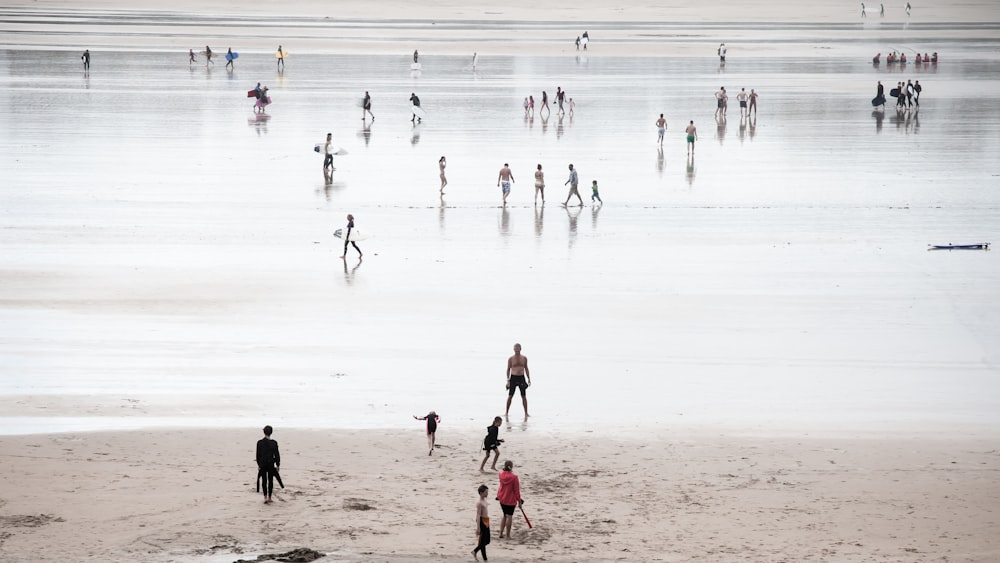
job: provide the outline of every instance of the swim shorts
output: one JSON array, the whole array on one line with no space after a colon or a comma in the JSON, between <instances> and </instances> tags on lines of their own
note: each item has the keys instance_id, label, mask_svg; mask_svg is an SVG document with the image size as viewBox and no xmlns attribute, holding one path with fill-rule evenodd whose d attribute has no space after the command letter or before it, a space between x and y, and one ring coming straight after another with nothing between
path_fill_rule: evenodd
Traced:
<instances>
[{"instance_id":1,"label":"swim shorts","mask_svg":"<svg viewBox=\"0 0 1000 563\"><path fill-rule=\"evenodd\" d=\"M516 507L515 505L508 505L501 503L500 504L503 514L508 515L510 516L514 514L514 511Z\"/></svg>"},{"instance_id":2,"label":"swim shorts","mask_svg":"<svg viewBox=\"0 0 1000 563\"><path fill-rule=\"evenodd\" d=\"M666 129L664 128L660 128L659 127L658 132L659 137L663 137L665 134Z\"/></svg>"},{"instance_id":3,"label":"swim shorts","mask_svg":"<svg viewBox=\"0 0 1000 563\"><path fill-rule=\"evenodd\" d=\"M517 388L521 388L521 393L524 394L528 386L524 375L512 375L509 382L508 389L509 396L513 396Z\"/></svg>"},{"instance_id":4,"label":"swim shorts","mask_svg":"<svg viewBox=\"0 0 1000 563\"><path fill-rule=\"evenodd\" d=\"M740 101L739 103L741 108L743 108L747 107L747 102L745 101Z\"/></svg>"},{"instance_id":5,"label":"swim shorts","mask_svg":"<svg viewBox=\"0 0 1000 563\"><path fill-rule=\"evenodd\" d=\"M511 182L509 181L503 181L501 184L503 193L505 194L509 194L511 187Z\"/></svg>"},{"instance_id":6,"label":"swim shorts","mask_svg":"<svg viewBox=\"0 0 1000 563\"><path fill-rule=\"evenodd\" d=\"M689 143L693 143L695 142L695 138L694 135L690 135L690 133L687 137L687 142Z\"/></svg>"},{"instance_id":7,"label":"swim shorts","mask_svg":"<svg viewBox=\"0 0 1000 563\"><path fill-rule=\"evenodd\" d=\"M723 100L722 98L718 98L717 101L717 106L718 108L722 108L724 104Z\"/></svg>"}]
</instances>

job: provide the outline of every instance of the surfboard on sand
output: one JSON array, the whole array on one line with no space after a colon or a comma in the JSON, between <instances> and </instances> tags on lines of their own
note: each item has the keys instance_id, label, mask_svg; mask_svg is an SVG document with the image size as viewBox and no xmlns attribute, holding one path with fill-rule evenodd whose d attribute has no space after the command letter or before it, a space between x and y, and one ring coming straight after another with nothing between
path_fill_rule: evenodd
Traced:
<instances>
[{"instance_id":1,"label":"surfboard on sand","mask_svg":"<svg viewBox=\"0 0 1000 563\"><path fill-rule=\"evenodd\" d=\"M289 56L289 52L285 50L280 50L282 51L276 51L275 54L275 58L277 59L286 58Z\"/></svg>"},{"instance_id":2,"label":"surfboard on sand","mask_svg":"<svg viewBox=\"0 0 1000 563\"><path fill-rule=\"evenodd\" d=\"M348 155L348 152L346 149L339 147L335 145L331 145L331 154L338 156ZM319 143L314 146L314 152L318 153L323 154L323 150L325 143Z\"/></svg>"},{"instance_id":3,"label":"surfboard on sand","mask_svg":"<svg viewBox=\"0 0 1000 563\"><path fill-rule=\"evenodd\" d=\"M411 110L413 114L415 114L418 118L423 119L427 117L425 111L419 106L411 106Z\"/></svg>"},{"instance_id":4,"label":"surfboard on sand","mask_svg":"<svg viewBox=\"0 0 1000 563\"><path fill-rule=\"evenodd\" d=\"M237 59L239 55L237 52L229 53L227 52L225 56L225 57L227 61L231 61Z\"/></svg>"},{"instance_id":5,"label":"surfboard on sand","mask_svg":"<svg viewBox=\"0 0 1000 563\"><path fill-rule=\"evenodd\" d=\"M364 240L370 237L368 234L361 231L355 228L351 230L350 235L349 241L356 242ZM332 234L337 238L343 238L344 234L344 229L338 229Z\"/></svg>"},{"instance_id":6,"label":"surfboard on sand","mask_svg":"<svg viewBox=\"0 0 1000 563\"><path fill-rule=\"evenodd\" d=\"M990 243L975 243L973 244L962 244L932 245L928 245L930 250L989 250Z\"/></svg>"}]
</instances>

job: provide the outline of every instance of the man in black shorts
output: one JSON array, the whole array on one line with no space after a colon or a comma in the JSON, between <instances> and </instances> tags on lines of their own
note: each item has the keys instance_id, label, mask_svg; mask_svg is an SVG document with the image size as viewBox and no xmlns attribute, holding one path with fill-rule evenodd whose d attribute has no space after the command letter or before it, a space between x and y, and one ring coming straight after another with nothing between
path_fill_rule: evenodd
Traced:
<instances>
[{"instance_id":1,"label":"man in black shorts","mask_svg":"<svg viewBox=\"0 0 1000 563\"><path fill-rule=\"evenodd\" d=\"M514 355L508 359L506 374L506 387L508 391L508 397L506 407L505 416L509 415L509 410L515 391L519 387L523 405L525 417L528 417L528 405L526 395L526 389L531 385L527 358L521 354L521 345L517 342L514 346Z\"/></svg>"}]
</instances>

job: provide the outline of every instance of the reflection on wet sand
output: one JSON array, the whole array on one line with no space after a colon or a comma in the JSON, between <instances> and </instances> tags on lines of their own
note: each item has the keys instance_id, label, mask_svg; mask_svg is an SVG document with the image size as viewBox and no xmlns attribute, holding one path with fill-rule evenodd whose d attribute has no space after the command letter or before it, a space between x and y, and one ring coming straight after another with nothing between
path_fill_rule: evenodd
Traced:
<instances>
[{"instance_id":1,"label":"reflection on wet sand","mask_svg":"<svg viewBox=\"0 0 1000 563\"><path fill-rule=\"evenodd\" d=\"M356 273L362 264L362 259L359 258L353 267L348 268L348 260L345 259L341 260L343 266L344 280L348 286L353 285Z\"/></svg>"},{"instance_id":2,"label":"reflection on wet sand","mask_svg":"<svg viewBox=\"0 0 1000 563\"><path fill-rule=\"evenodd\" d=\"M686 172L686 177L689 187L693 187L693 183L695 178L695 171L696 173L694 154L689 152L687 157Z\"/></svg>"},{"instance_id":3,"label":"reflection on wet sand","mask_svg":"<svg viewBox=\"0 0 1000 563\"><path fill-rule=\"evenodd\" d=\"M540 206L536 205L534 209L534 231L536 240L540 240L542 236L543 232L544 222L544 208L545 210L544 204Z\"/></svg>"},{"instance_id":4,"label":"reflection on wet sand","mask_svg":"<svg viewBox=\"0 0 1000 563\"><path fill-rule=\"evenodd\" d=\"M569 248L573 248L576 242L578 233L578 219L582 211L582 206L576 206L572 207L565 207L568 219L569 238L568 243Z\"/></svg>"}]
</instances>

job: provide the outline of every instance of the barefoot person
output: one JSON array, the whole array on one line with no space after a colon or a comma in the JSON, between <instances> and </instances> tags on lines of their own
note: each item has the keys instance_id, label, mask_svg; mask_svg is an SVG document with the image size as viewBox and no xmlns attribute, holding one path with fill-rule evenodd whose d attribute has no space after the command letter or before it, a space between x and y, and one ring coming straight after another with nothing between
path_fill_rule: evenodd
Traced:
<instances>
[{"instance_id":1,"label":"barefoot person","mask_svg":"<svg viewBox=\"0 0 1000 563\"><path fill-rule=\"evenodd\" d=\"M503 167L499 172L497 186L502 188L503 205L506 206L507 199L510 193L511 185L514 181L513 175L508 163L505 163Z\"/></svg>"},{"instance_id":2,"label":"barefoot person","mask_svg":"<svg viewBox=\"0 0 1000 563\"><path fill-rule=\"evenodd\" d=\"M348 214L347 217L348 222L346 231L343 236L344 240L344 246L343 255L339 257L344 260L346 257L348 245L352 245L358 253L359 259L362 258L362 253L355 241L351 240L351 236L354 229L354 218L352 214Z\"/></svg>"},{"instance_id":3,"label":"barefoot person","mask_svg":"<svg viewBox=\"0 0 1000 563\"><path fill-rule=\"evenodd\" d=\"M688 152L693 155L695 147L695 142L697 139L697 133L696 128L694 125L693 120L691 120L688 127L685 130L687 142Z\"/></svg>"},{"instance_id":4,"label":"barefoot person","mask_svg":"<svg viewBox=\"0 0 1000 563\"><path fill-rule=\"evenodd\" d=\"M655 122L658 132L658 142L661 146L663 143L665 134L667 126L667 123L664 117L664 114L661 113L658 120Z\"/></svg>"},{"instance_id":5,"label":"barefoot person","mask_svg":"<svg viewBox=\"0 0 1000 563\"><path fill-rule=\"evenodd\" d=\"M332 133L328 133L324 144L323 155L324 153L323 170L325 174L332 168L333 160L332 147L331 149L332 141Z\"/></svg>"},{"instance_id":6,"label":"barefoot person","mask_svg":"<svg viewBox=\"0 0 1000 563\"><path fill-rule=\"evenodd\" d=\"M503 469L499 475L499 486L496 498L500 503L503 514L500 529L500 539L505 536L509 539L511 536L511 531L514 509L523 505L523 500L520 494L519 479L517 475L513 473L513 462L509 460L504 462Z\"/></svg>"},{"instance_id":7,"label":"barefoot person","mask_svg":"<svg viewBox=\"0 0 1000 563\"><path fill-rule=\"evenodd\" d=\"M259 474L262 478L262 487L266 505L272 503L273 483L280 465L280 456L278 443L270 438L273 431L272 426L268 425L263 428L264 437L257 442L256 449L256 461L258 466Z\"/></svg>"},{"instance_id":8,"label":"barefoot person","mask_svg":"<svg viewBox=\"0 0 1000 563\"><path fill-rule=\"evenodd\" d=\"M447 179L445 173L445 169L447 164L445 156L441 156L439 160L439 174L441 183L440 190L440 194L444 195L443 189L448 184Z\"/></svg>"},{"instance_id":9,"label":"barefoot person","mask_svg":"<svg viewBox=\"0 0 1000 563\"><path fill-rule=\"evenodd\" d=\"M578 190L578 174L573 164L569 164L569 176L564 185L570 184L570 188L566 199L562 205L567 206L570 199L574 194L578 198L580 207L583 207L583 202Z\"/></svg>"},{"instance_id":10,"label":"barefoot person","mask_svg":"<svg viewBox=\"0 0 1000 563\"><path fill-rule=\"evenodd\" d=\"M496 470L496 465L499 455L499 446L505 441L498 438L499 429L503 419L497 415L491 425L487 427L487 434L483 442L483 449L486 453L484 458L481 464L480 471L484 471L485 464L489 457L492 451L494 456L491 466L491 470Z\"/></svg>"},{"instance_id":11,"label":"barefoot person","mask_svg":"<svg viewBox=\"0 0 1000 563\"><path fill-rule=\"evenodd\" d=\"M371 116L373 122L374 120L374 116L371 112L371 98L367 90L363 99L363 121L365 120L366 114Z\"/></svg>"},{"instance_id":12,"label":"barefoot person","mask_svg":"<svg viewBox=\"0 0 1000 563\"><path fill-rule=\"evenodd\" d=\"M539 163L537 166L536 172L534 173L535 183L534 181L535 189L535 204L537 204L538 196L541 194L543 206L545 201L544 192L544 174L542 170L542 165Z\"/></svg>"},{"instance_id":13,"label":"barefoot person","mask_svg":"<svg viewBox=\"0 0 1000 563\"><path fill-rule=\"evenodd\" d=\"M528 404L526 396L526 390L531 385L527 358L521 354L521 345L517 342L514 346L514 354L508 359L506 373L508 396L506 407L505 416L509 415L510 406L516 389L519 389L521 397L525 416L528 417Z\"/></svg>"},{"instance_id":14,"label":"barefoot person","mask_svg":"<svg viewBox=\"0 0 1000 563\"><path fill-rule=\"evenodd\" d=\"M476 560L478 560L478 552L482 551L483 561L489 561L486 552L486 547L490 542L490 523L488 513L488 502L486 498L488 494L488 487L483 484L478 487L479 499L476 505L476 524L477 546L472 552Z\"/></svg>"},{"instance_id":15,"label":"barefoot person","mask_svg":"<svg viewBox=\"0 0 1000 563\"><path fill-rule=\"evenodd\" d=\"M435 440L437 424L440 422L440 417L433 410L423 417L412 416L417 420L426 420L426 431L429 449L428 456L432 455L435 445Z\"/></svg>"}]
</instances>

